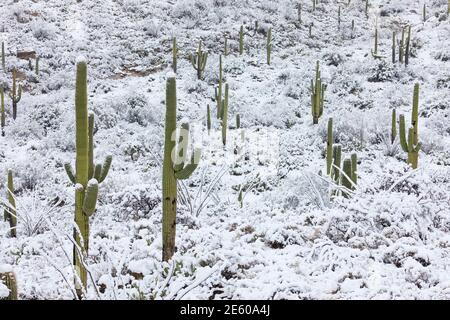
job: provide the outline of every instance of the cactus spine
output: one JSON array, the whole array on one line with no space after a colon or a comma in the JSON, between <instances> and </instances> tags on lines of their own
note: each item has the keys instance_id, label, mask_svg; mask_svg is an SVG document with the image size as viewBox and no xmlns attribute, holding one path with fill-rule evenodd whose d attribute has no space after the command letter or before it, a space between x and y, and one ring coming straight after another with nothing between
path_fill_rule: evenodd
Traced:
<instances>
[{"instance_id":1,"label":"cactus spine","mask_svg":"<svg viewBox=\"0 0 450 320\"><path fill-rule=\"evenodd\" d=\"M220 54L219 59L219 81L218 85L215 89L215 98L217 106L217 119L220 119L221 117L222 98L222 94L223 74L222 61L222 57Z\"/></svg>"},{"instance_id":2,"label":"cactus spine","mask_svg":"<svg viewBox=\"0 0 450 320\"><path fill-rule=\"evenodd\" d=\"M269 28L268 33L266 46L267 58L267 64L270 65L271 59L272 41L272 28Z\"/></svg>"},{"instance_id":3,"label":"cactus spine","mask_svg":"<svg viewBox=\"0 0 450 320\"><path fill-rule=\"evenodd\" d=\"M316 72L315 81L311 79L311 102L312 106L313 124L317 124L319 119L323 115L324 96L326 88L326 85L322 83L319 61L317 61L316 66Z\"/></svg>"},{"instance_id":4,"label":"cactus spine","mask_svg":"<svg viewBox=\"0 0 450 320\"><path fill-rule=\"evenodd\" d=\"M93 154L93 138L94 114L88 114L87 87L87 63L81 60L77 62L76 81L75 105L76 119L76 171L74 172L70 164L67 162L64 166L70 181L75 184L75 222L77 226L74 230L74 238L75 240L73 262L79 278L81 282L75 281L77 293L80 299L83 295L83 291L87 286L87 271L82 261L83 256L87 255L89 248L89 218L94 214L96 207L98 195L98 185L105 180L111 165L112 157L108 156L103 164L97 164L94 169ZM77 249L80 248L81 252Z\"/></svg>"},{"instance_id":5,"label":"cactus spine","mask_svg":"<svg viewBox=\"0 0 450 320\"><path fill-rule=\"evenodd\" d=\"M17 79L17 73L15 69L14 68L12 75L13 78L12 91L8 94L12 101L13 117L14 121L15 120L17 116L17 106L18 102L20 102L22 94L22 86L19 84L18 88L16 83Z\"/></svg>"},{"instance_id":6,"label":"cactus spine","mask_svg":"<svg viewBox=\"0 0 450 320\"><path fill-rule=\"evenodd\" d=\"M5 298L0 299L1 300L18 300L18 294L17 283L16 278L14 272L10 271L6 271L8 272L0 272L0 283L4 283L4 284L9 290L9 295Z\"/></svg>"},{"instance_id":7,"label":"cactus spine","mask_svg":"<svg viewBox=\"0 0 450 320\"><path fill-rule=\"evenodd\" d=\"M165 132L164 157L163 162L162 188L163 210L163 230L162 234L163 242L162 258L165 262L171 259L175 251L176 219L177 195L177 179L186 179L190 177L198 165L199 157L199 150L195 150L190 163L186 163L187 161L188 125L183 123L182 129L184 134L180 135L179 139L174 139L176 132L176 111L177 107L176 90L176 81L175 77L168 77L166 84L166 109Z\"/></svg>"},{"instance_id":8,"label":"cactus spine","mask_svg":"<svg viewBox=\"0 0 450 320\"><path fill-rule=\"evenodd\" d=\"M10 228L10 236L12 237L16 237L17 235L17 213L14 192L15 192L14 187L13 177L13 173L11 169L10 168L7 172L7 194L8 202L9 204L5 207L4 214L5 220L9 222Z\"/></svg>"},{"instance_id":9,"label":"cactus spine","mask_svg":"<svg viewBox=\"0 0 450 320\"><path fill-rule=\"evenodd\" d=\"M328 122L327 133L327 142L326 157L326 161L327 175L330 175L331 173L333 158L333 144L334 140L333 135L333 118L329 118Z\"/></svg>"},{"instance_id":10,"label":"cactus spine","mask_svg":"<svg viewBox=\"0 0 450 320\"><path fill-rule=\"evenodd\" d=\"M413 105L411 117L411 126L408 130L408 135L406 135L406 131L405 120L404 115L400 115L400 122L399 129L400 143L403 150L408 153L408 162L415 170L418 166L418 154L421 148L421 144L418 140L418 116L419 94L419 84L417 83L414 88L413 101Z\"/></svg>"},{"instance_id":11,"label":"cactus spine","mask_svg":"<svg viewBox=\"0 0 450 320\"><path fill-rule=\"evenodd\" d=\"M199 43L196 53L194 54L196 55L190 54L190 59L191 63L196 71L197 71L197 78L200 79L202 78L202 74L205 68L208 56L208 53L202 51L202 43L200 40Z\"/></svg>"},{"instance_id":12,"label":"cactus spine","mask_svg":"<svg viewBox=\"0 0 450 320\"><path fill-rule=\"evenodd\" d=\"M226 144L227 131L228 123L228 98L229 88L228 84L225 84L225 96L223 101L222 102L221 116L222 122L222 140L224 147Z\"/></svg>"},{"instance_id":13,"label":"cactus spine","mask_svg":"<svg viewBox=\"0 0 450 320\"><path fill-rule=\"evenodd\" d=\"M0 87L0 122L1 126L2 136L5 136L5 132L4 130L6 121L5 112L4 95L4 91L3 87Z\"/></svg>"},{"instance_id":14,"label":"cactus spine","mask_svg":"<svg viewBox=\"0 0 450 320\"><path fill-rule=\"evenodd\" d=\"M173 37L172 44L172 68L175 73L177 72L177 55L179 51L178 47L177 46L176 37Z\"/></svg>"},{"instance_id":15,"label":"cactus spine","mask_svg":"<svg viewBox=\"0 0 450 320\"><path fill-rule=\"evenodd\" d=\"M244 51L244 27L245 26L241 25L239 33L239 55L243 55Z\"/></svg>"}]
</instances>

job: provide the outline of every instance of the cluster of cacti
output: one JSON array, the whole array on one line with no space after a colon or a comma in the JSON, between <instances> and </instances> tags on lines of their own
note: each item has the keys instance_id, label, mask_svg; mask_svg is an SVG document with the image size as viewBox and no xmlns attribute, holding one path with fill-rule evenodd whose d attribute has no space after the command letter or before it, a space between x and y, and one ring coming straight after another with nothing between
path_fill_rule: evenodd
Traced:
<instances>
[{"instance_id":1,"label":"cluster of cacti","mask_svg":"<svg viewBox=\"0 0 450 320\"><path fill-rule=\"evenodd\" d=\"M266 48L267 56L267 64L270 65L271 58L272 42L272 28L269 28L267 38Z\"/></svg>"},{"instance_id":2,"label":"cluster of cacti","mask_svg":"<svg viewBox=\"0 0 450 320\"><path fill-rule=\"evenodd\" d=\"M174 37L172 41L172 68L175 73L177 72L177 55L179 50L177 46L176 37Z\"/></svg>"},{"instance_id":3,"label":"cluster of cacti","mask_svg":"<svg viewBox=\"0 0 450 320\"><path fill-rule=\"evenodd\" d=\"M14 272L10 271L6 271L8 272L0 272L0 283L2 283L7 287L9 291L9 295L5 298L0 298L0 300L18 300L18 294L17 283L16 278Z\"/></svg>"},{"instance_id":4,"label":"cluster of cacti","mask_svg":"<svg viewBox=\"0 0 450 320\"><path fill-rule=\"evenodd\" d=\"M414 87L413 100L413 104L411 118L411 125L408 130L408 132L406 132L405 118L404 115L400 115L399 120L399 130L400 144L404 152L407 152L408 156L407 162L415 169L418 167L418 154L421 148L421 144L418 140L418 117L419 95L419 84L417 83Z\"/></svg>"},{"instance_id":5,"label":"cluster of cacti","mask_svg":"<svg viewBox=\"0 0 450 320\"><path fill-rule=\"evenodd\" d=\"M319 61L317 61L316 66L316 71L315 80L311 80L311 102L312 108L313 124L318 124L318 119L322 116L323 112L324 100L324 96L326 88L326 84L322 83Z\"/></svg>"},{"instance_id":6,"label":"cluster of cacti","mask_svg":"<svg viewBox=\"0 0 450 320\"><path fill-rule=\"evenodd\" d=\"M409 62L410 53L411 31L411 26L409 26L408 28L407 26L407 30L406 39L405 36L406 28L402 28L402 35L400 40L398 44L399 60L400 63L405 63L405 66L407 66ZM396 53L395 37L395 33L393 33L392 55L392 62L395 63L396 61L395 57Z\"/></svg>"},{"instance_id":7,"label":"cluster of cacti","mask_svg":"<svg viewBox=\"0 0 450 320\"><path fill-rule=\"evenodd\" d=\"M344 159L343 164L341 169L342 151L342 147L338 144L334 145L333 126L333 120L331 117L328 121L327 132L326 157L326 172L328 176L331 176L336 185L340 185L344 187L342 195L348 198L349 194L347 190L354 190L357 183L357 156L355 153L351 155L351 159ZM336 192L332 193L336 195Z\"/></svg>"},{"instance_id":8,"label":"cluster of cacti","mask_svg":"<svg viewBox=\"0 0 450 320\"><path fill-rule=\"evenodd\" d=\"M199 44L195 54L190 54L190 60L192 65L197 72L197 77L198 79L202 79L202 75L205 68L208 56L208 53L202 51L202 43L203 42L199 41Z\"/></svg>"},{"instance_id":9,"label":"cluster of cacti","mask_svg":"<svg viewBox=\"0 0 450 320\"><path fill-rule=\"evenodd\" d=\"M83 262L83 256L87 254L89 249L89 218L95 213L98 195L98 185L105 180L111 165L112 157L108 156L103 164L98 164L94 165L93 154L93 147L94 115L88 113L87 89L87 63L81 59L77 62L76 79L75 110L76 114L76 171L74 172L70 164L66 163L64 167L70 181L75 184L75 222L77 226L74 230L74 237L76 244L74 247L74 265L81 283L75 281L78 297L83 296L83 290L87 285L87 271Z\"/></svg>"},{"instance_id":10,"label":"cluster of cacti","mask_svg":"<svg viewBox=\"0 0 450 320\"><path fill-rule=\"evenodd\" d=\"M177 102L176 93L176 81L175 77L168 77L166 85L166 106L165 137L162 182L163 220L163 252L162 257L164 261L168 261L173 255L175 251L176 219L177 197L177 179L181 180L189 178L198 165L200 154L199 150L195 150L189 163L187 157L189 134L189 127L188 123L182 124L181 134L174 141L173 137L176 133L177 126L176 121Z\"/></svg>"},{"instance_id":11,"label":"cluster of cacti","mask_svg":"<svg viewBox=\"0 0 450 320\"><path fill-rule=\"evenodd\" d=\"M7 192L8 203L5 207L4 212L4 217L5 221L9 222L10 228L10 237L17 237L17 212L16 208L14 183L13 178L13 173L10 168L7 173L7 188L6 192Z\"/></svg>"},{"instance_id":12,"label":"cluster of cacti","mask_svg":"<svg viewBox=\"0 0 450 320\"><path fill-rule=\"evenodd\" d=\"M13 119L15 120L17 116L17 104L20 102L22 94L22 86L19 84L17 87L17 72L14 68L12 75L13 83L11 92L9 92L9 97L10 97L12 101Z\"/></svg>"}]
</instances>

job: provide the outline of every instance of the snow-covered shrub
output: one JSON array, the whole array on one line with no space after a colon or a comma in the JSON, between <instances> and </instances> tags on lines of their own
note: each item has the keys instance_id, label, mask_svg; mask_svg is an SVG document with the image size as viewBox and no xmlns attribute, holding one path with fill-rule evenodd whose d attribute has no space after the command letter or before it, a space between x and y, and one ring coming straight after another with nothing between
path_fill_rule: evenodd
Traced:
<instances>
[{"instance_id":1,"label":"snow-covered shrub","mask_svg":"<svg viewBox=\"0 0 450 320\"><path fill-rule=\"evenodd\" d=\"M159 36L161 29L161 23L158 21L154 19L150 19L152 20L147 21L146 25L144 28L144 30L146 33L148 35L155 38Z\"/></svg>"},{"instance_id":2,"label":"snow-covered shrub","mask_svg":"<svg viewBox=\"0 0 450 320\"><path fill-rule=\"evenodd\" d=\"M381 82L390 81L396 76L395 71L392 64L384 60L376 60L374 64L372 66L370 70L370 76L368 77L368 81L371 82Z\"/></svg>"},{"instance_id":3,"label":"snow-covered shrub","mask_svg":"<svg viewBox=\"0 0 450 320\"><path fill-rule=\"evenodd\" d=\"M115 215L114 219L117 221L123 221L136 220L140 218L145 217L152 213L154 209L158 207L161 202L161 191L153 184L149 185L140 185L125 187L123 190L112 195L112 202L115 206L114 215Z\"/></svg>"},{"instance_id":4,"label":"snow-covered shrub","mask_svg":"<svg viewBox=\"0 0 450 320\"><path fill-rule=\"evenodd\" d=\"M33 35L36 39L41 40L47 40L53 38L55 34L55 27L52 25L42 20L37 20L32 22L31 27Z\"/></svg>"}]
</instances>

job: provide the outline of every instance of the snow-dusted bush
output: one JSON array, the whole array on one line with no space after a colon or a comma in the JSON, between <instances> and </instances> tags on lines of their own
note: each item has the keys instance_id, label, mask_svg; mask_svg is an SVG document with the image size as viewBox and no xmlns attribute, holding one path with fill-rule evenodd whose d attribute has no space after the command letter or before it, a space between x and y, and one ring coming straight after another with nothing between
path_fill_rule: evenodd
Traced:
<instances>
[{"instance_id":1,"label":"snow-dusted bush","mask_svg":"<svg viewBox=\"0 0 450 320\"><path fill-rule=\"evenodd\" d=\"M46 40L51 39L54 37L55 33L55 27L52 25L42 20L37 20L32 22L31 27L32 32L34 37L39 40Z\"/></svg>"}]
</instances>

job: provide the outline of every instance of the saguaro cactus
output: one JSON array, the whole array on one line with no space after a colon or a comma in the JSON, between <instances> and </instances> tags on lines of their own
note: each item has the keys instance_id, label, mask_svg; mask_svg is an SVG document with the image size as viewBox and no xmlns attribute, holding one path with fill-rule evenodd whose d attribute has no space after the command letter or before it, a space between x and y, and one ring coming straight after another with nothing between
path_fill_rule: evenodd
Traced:
<instances>
[{"instance_id":1,"label":"saguaro cactus","mask_svg":"<svg viewBox=\"0 0 450 320\"><path fill-rule=\"evenodd\" d=\"M333 158L333 145L334 141L333 134L333 118L329 118L328 122L327 133L327 142L326 157L326 161L327 175L330 175L331 173Z\"/></svg>"},{"instance_id":2,"label":"saguaro cactus","mask_svg":"<svg viewBox=\"0 0 450 320\"><path fill-rule=\"evenodd\" d=\"M351 176L352 178L352 171L353 173L352 164L352 160L348 158L344 160L342 169L343 173L341 179L341 185L347 189L352 191L353 186ZM342 195L347 198L349 197L349 193L344 190L343 189L342 194Z\"/></svg>"},{"instance_id":3,"label":"saguaro cactus","mask_svg":"<svg viewBox=\"0 0 450 320\"><path fill-rule=\"evenodd\" d=\"M18 102L20 102L22 94L22 86L19 84L18 88L16 83L17 79L17 73L15 69L14 68L12 75L13 80L12 89L10 93L9 94L10 99L11 97L12 103L13 115L13 119L15 120L17 116L17 106Z\"/></svg>"},{"instance_id":4,"label":"saguaro cactus","mask_svg":"<svg viewBox=\"0 0 450 320\"><path fill-rule=\"evenodd\" d=\"M241 119L240 114L236 114L236 129L240 129L241 127Z\"/></svg>"},{"instance_id":5,"label":"saguaro cactus","mask_svg":"<svg viewBox=\"0 0 450 320\"><path fill-rule=\"evenodd\" d=\"M177 72L177 55L179 50L177 46L176 37L173 37L172 44L172 68L175 73Z\"/></svg>"},{"instance_id":6,"label":"saguaro cactus","mask_svg":"<svg viewBox=\"0 0 450 320\"><path fill-rule=\"evenodd\" d=\"M10 236L13 237L17 237L17 214L14 191L15 193L13 178L13 173L11 169L10 168L7 172L7 188L6 193L7 191L8 204L5 208L4 212L4 216L5 220L9 222L10 228Z\"/></svg>"},{"instance_id":7,"label":"saguaro cactus","mask_svg":"<svg viewBox=\"0 0 450 320\"><path fill-rule=\"evenodd\" d=\"M324 100L324 96L326 88L326 85L322 83L319 61L317 61L316 66L316 72L315 81L311 79L311 102L312 106L313 124L318 124L318 119L322 116L323 112Z\"/></svg>"},{"instance_id":8,"label":"saguaro cactus","mask_svg":"<svg viewBox=\"0 0 450 320\"><path fill-rule=\"evenodd\" d=\"M226 144L227 131L228 123L228 100L229 88L228 84L225 84L225 94L224 99L222 102L221 114L222 124L222 140L224 147Z\"/></svg>"},{"instance_id":9,"label":"saguaro cactus","mask_svg":"<svg viewBox=\"0 0 450 320\"><path fill-rule=\"evenodd\" d=\"M267 58L267 64L270 65L271 59L272 41L272 28L269 28L268 33L266 46Z\"/></svg>"},{"instance_id":10,"label":"saguaro cactus","mask_svg":"<svg viewBox=\"0 0 450 320\"><path fill-rule=\"evenodd\" d=\"M202 43L200 40L199 43L197 50L195 54L190 54L190 60L194 68L197 72L197 78L200 79L202 78L202 74L205 68L208 56L208 53L202 51Z\"/></svg>"},{"instance_id":11,"label":"saguaro cactus","mask_svg":"<svg viewBox=\"0 0 450 320\"><path fill-rule=\"evenodd\" d=\"M2 283L7 287L9 291L9 295L8 296L4 298L0 298L0 300L18 300L18 293L16 277L12 269L7 268L7 269L0 267L0 283Z\"/></svg>"},{"instance_id":12,"label":"saguaro cactus","mask_svg":"<svg viewBox=\"0 0 450 320\"><path fill-rule=\"evenodd\" d=\"M217 118L220 119L221 117L222 97L222 92L223 76L222 61L222 57L220 54L219 59L219 80L218 85L215 89L215 97L217 108Z\"/></svg>"},{"instance_id":13,"label":"saguaro cactus","mask_svg":"<svg viewBox=\"0 0 450 320\"><path fill-rule=\"evenodd\" d=\"M353 188L354 190L357 183L358 178L357 173L357 154L355 153L354 152L351 156L351 164L352 168L351 179L354 185Z\"/></svg>"},{"instance_id":14,"label":"saguaro cactus","mask_svg":"<svg viewBox=\"0 0 450 320\"><path fill-rule=\"evenodd\" d=\"M228 47L228 40L226 36L224 36L224 56L228 56L229 52Z\"/></svg>"},{"instance_id":15,"label":"saguaro cactus","mask_svg":"<svg viewBox=\"0 0 450 320\"><path fill-rule=\"evenodd\" d=\"M340 175L341 161L342 148L341 145L334 145L333 148L333 159L332 178L336 184L339 184Z\"/></svg>"},{"instance_id":16,"label":"saguaro cactus","mask_svg":"<svg viewBox=\"0 0 450 320\"><path fill-rule=\"evenodd\" d=\"M405 65L406 67L409 63L410 52L411 40L411 26L408 27L408 32L406 41L405 58Z\"/></svg>"},{"instance_id":17,"label":"saguaro cactus","mask_svg":"<svg viewBox=\"0 0 450 320\"><path fill-rule=\"evenodd\" d=\"M38 57L36 57L35 64L35 73L38 77L39 75L40 70L39 66L40 58Z\"/></svg>"},{"instance_id":18,"label":"saguaro cactus","mask_svg":"<svg viewBox=\"0 0 450 320\"><path fill-rule=\"evenodd\" d=\"M397 127L397 122L396 109L394 109L392 110L391 123L391 134L390 136L391 144L395 144L394 143L396 139L397 134L397 130L396 125Z\"/></svg>"},{"instance_id":19,"label":"saguaro cactus","mask_svg":"<svg viewBox=\"0 0 450 320\"><path fill-rule=\"evenodd\" d=\"M395 64L396 60L396 35L394 30L392 38L392 63Z\"/></svg>"},{"instance_id":20,"label":"saguaro cactus","mask_svg":"<svg viewBox=\"0 0 450 320\"><path fill-rule=\"evenodd\" d=\"M93 156L93 137L94 115L88 113L87 88L87 64L85 60L81 58L77 61L75 102L76 122L76 171L74 172L70 164L66 163L64 167L70 181L75 184L75 222L77 226L74 230L74 238L75 240L73 262L79 278L81 282L75 281L78 296L81 298L83 294L83 288L87 288L87 270L82 262L83 256L87 255L89 248L89 219L95 212L98 195L98 185L105 180L111 165L112 157L108 156L103 164L94 165ZM80 248L82 252L77 249Z\"/></svg>"},{"instance_id":21,"label":"saguaro cactus","mask_svg":"<svg viewBox=\"0 0 450 320\"><path fill-rule=\"evenodd\" d=\"M166 85L166 106L165 137L162 182L163 230L162 234L163 242L162 258L165 262L171 259L175 251L176 221L177 195L177 179L186 179L190 177L198 165L200 154L199 150L195 150L192 156L190 163L187 163L187 154L188 132L188 125L184 123L184 127L179 139L176 139L176 116L177 107L176 90L176 81L175 77L168 77Z\"/></svg>"},{"instance_id":22,"label":"saguaro cactus","mask_svg":"<svg viewBox=\"0 0 450 320\"><path fill-rule=\"evenodd\" d=\"M404 62L404 58L405 42L405 28L402 28L402 33L401 38L399 42L399 62L402 63Z\"/></svg>"},{"instance_id":23,"label":"saguaro cactus","mask_svg":"<svg viewBox=\"0 0 450 320\"><path fill-rule=\"evenodd\" d=\"M244 27L245 26L241 25L239 35L239 55L242 55L244 52Z\"/></svg>"},{"instance_id":24,"label":"saguaro cactus","mask_svg":"<svg viewBox=\"0 0 450 320\"><path fill-rule=\"evenodd\" d=\"M0 122L1 126L2 136L5 136L5 131L4 131L6 119L5 116L5 110L4 95L4 91L3 87L0 86Z\"/></svg>"},{"instance_id":25,"label":"saguaro cactus","mask_svg":"<svg viewBox=\"0 0 450 320\"><path fill-rule=\"evenodd\" d=\"M209 135L211 128L211 116L210 107L208 103L207 108L207 112L206 121L208 133Z\"/></svg>"},{"instance_id":26,"label":"saguaro cactus","mask_svg":"<svg viewBox=\"0 0 450 320\"><path fill-rule=\"evenodd\" d=\"M418 140L418 116L419 94L419 84L417 83L414 88L413 101L413 105L411 117L411 125L408 130L408 134L406 134L406 130L405 121L404 115L400 115L399 125L399 129L400 143L403 150L408 153L408 162L415 170L418 166L418 154L421 148L421 144Z\"/></svg>"},{"instance_id":27,"label":"saguaro cactus","mask_svg":"<svg viewBox=\"0 0 450 320\"><path fill-rule=\"evenodd\" d=\"M6 71L5 54L5 47L4 42L2 42L1 47L1 56L2 70Z\"/></svg>"}]
</instances>

